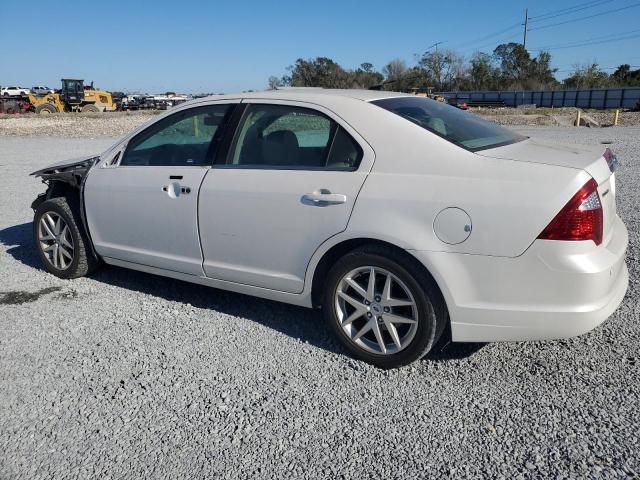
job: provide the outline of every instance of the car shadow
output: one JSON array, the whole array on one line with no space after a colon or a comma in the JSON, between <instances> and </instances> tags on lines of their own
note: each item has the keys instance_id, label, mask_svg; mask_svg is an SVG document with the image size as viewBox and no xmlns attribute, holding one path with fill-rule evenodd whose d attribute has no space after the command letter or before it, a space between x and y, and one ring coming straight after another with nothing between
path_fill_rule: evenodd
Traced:
<instances>
[{"instance_id":1,"label":"car shadow","mask_svg":"<svg viewBox=\"0 0 640 480\"><path fill-rule=\"evenodd\" d=\"M319 311L222 290L118 267L110 266L101 269L91 275L92 280L166 300L189 304L197 308L209 309L225 314L247 319L309 344L335 353L346 354L346 351L325 326ZM31 268L43 270L40 259L36 251L32 236L32 224L28 222L0 230L0 242L7 247L6 252L18 261ZM439 361L458 360L469 357L478 351L485 344L462 344L450 343L427 355L426 359Z\"/></svg>"},{"instance_id":2,"label":"car shadow","mask_svg":"<svg viewBox=\"0 0 640 480\"><path fill-rule=\"evenodd\" d=\"M0 242L7 247L6 252L20 262L32 268L39 270L44 270L34 244L32 232L32 222L20 224L8 227L4 229L0 230Z\"/></svg>"}]
</instances>

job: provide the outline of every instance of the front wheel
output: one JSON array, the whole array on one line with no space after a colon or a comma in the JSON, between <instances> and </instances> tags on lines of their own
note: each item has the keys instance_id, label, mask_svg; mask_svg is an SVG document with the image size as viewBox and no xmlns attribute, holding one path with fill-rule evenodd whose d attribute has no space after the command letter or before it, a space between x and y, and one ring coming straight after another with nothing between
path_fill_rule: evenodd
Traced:
<instances>
[{"instance_id":1,"label":"front wheel","mask_svg":"<svg viewBox=\"0 0 640 480\"><path fill-rule=\"evenodd\" d=\"M44 103L35 108L35 112L38 114L46 115L47 114L56 113L57 111L56 107L53 104L49 103Z\"/></svg>"},{"instance_id":2,"label":"front wheel","mask_svg":"<svg viewBox=\"0 0 640 480\"><path fill-rule=\"evenodd\" d=\"M434 282L417 267L414 260L384 247L373 247L357 250L342 257L329 272L323 303L323 308L326 321L352 355L357 358L382 368L393 368L408 364L423 357L433 346L441 335L447 318L446 311Z\"/></svg>"},{"instance_id":3,"label":"front wheel","mask_svg":"<svg viewBox=\"0 0 640 480\"><path fill-rule=\"evenodd\" d=\"M96 113L100 112L100 109L94 104L84 104L86 105L82 106L82 112Z\"/></svg>"},{"instance_id":4,"label":"front wheel","mask_svg":"<svg viewBox=\"0 0 640 480\"><path fill-rule=\"evenodd\" d=\"M37 249L46 270L60 278L69 279L87 275L97 267L99 263L88 250L89 246L88 240L82 229L78 207L74 202L63 197L59 197L45 201L38 206L35 212L33 226L33 234Z\"/></svg>"}]
</instances>

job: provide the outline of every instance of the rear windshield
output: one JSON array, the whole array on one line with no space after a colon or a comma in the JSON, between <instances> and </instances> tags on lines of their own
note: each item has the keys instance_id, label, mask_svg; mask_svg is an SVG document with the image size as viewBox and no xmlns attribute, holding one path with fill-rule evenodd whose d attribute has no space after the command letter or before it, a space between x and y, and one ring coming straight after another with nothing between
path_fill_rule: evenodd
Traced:
<instances>
[{"instance_id":1,"label":"rear windshield","mask_svg":"<svg viewBox=\"0 0 640 480\"><path fill-rule=\"evenodd\" d=\"M379 100L371 102L402 117L455 144L470 151L477 151L501 146L521 141L527 138L498 125L484 120L475 115L438 101L423 97L399 97Z\"/></svg>"}]
</instances>

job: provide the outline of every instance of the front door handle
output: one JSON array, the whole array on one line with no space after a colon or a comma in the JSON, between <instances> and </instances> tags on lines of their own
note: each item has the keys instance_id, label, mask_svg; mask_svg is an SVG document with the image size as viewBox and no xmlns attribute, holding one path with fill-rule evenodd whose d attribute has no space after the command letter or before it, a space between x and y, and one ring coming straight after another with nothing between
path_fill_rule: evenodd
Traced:
<instances>
[{"instance_id":1,"label":"front door handle","mask_svg":"<svg viewBox=\"0 0 640 480\"><path fill-rule=\"evenodd\" d=\"M191 193L191 188L189 187L182 186L176 182L171 183L173 184L165 185L162 187L162 191L167 193L171 198L175 198L180 196L182 194L187 194Z\"/></svg>"},{"instance_id":2,"label":"front door handle","mask_svg":"<svg viewBox=\"0 0 640 480\"><path fill-rule=\"evenodd\" d=\"M314 206L325 206L341 204L346 203L347 199L346 195L331 193L329 190L323 189L318 191L311 193L303 195L301 200L303 204Z\"/></svg>"}]
</instances>

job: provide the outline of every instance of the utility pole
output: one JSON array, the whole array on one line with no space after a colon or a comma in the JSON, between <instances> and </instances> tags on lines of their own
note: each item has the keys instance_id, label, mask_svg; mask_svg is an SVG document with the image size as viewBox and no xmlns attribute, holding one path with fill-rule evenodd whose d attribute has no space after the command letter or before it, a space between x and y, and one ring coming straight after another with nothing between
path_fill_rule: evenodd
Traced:
<instances>
[{"instance_id":1,"label":"utility pole","mask_svg":"<svg viewBox=\"0 0 640 480\"><path fill-rule=\"evenodd\" d=\"M428 49L434 48L435 46L435 52L437 55L438 49L438 45L442 44L443 42L439 41L441 42L437 42L428 47Z\"/></svg>"},{"instance_id":2,"label":"utility pole","mask_svg":"<svg viewBox=\"0 0 640 480\"><path fill-rule=\"evenodd\" d=\"M525 14L524 31L523 46L525 49L526 50L527 41L528 23L528 9L529 8L525 9Z\"/></svg>"},{"instance_id":3,"label":"utility pole","mask_svg":"<svg viewBox=\"0 0 640 480\"><path fill-rule=\"evenodd\" d=\"M438 84L437 88L440 88L442 84L441 80L442 60L438 54L438 45L444 43L440 41L441 42L436 42L432 45L428 47L428 50L435 47L435 59L437 63L433 65L433 69L436 77L436 81Z\"/></svg>"}]
</instances>

